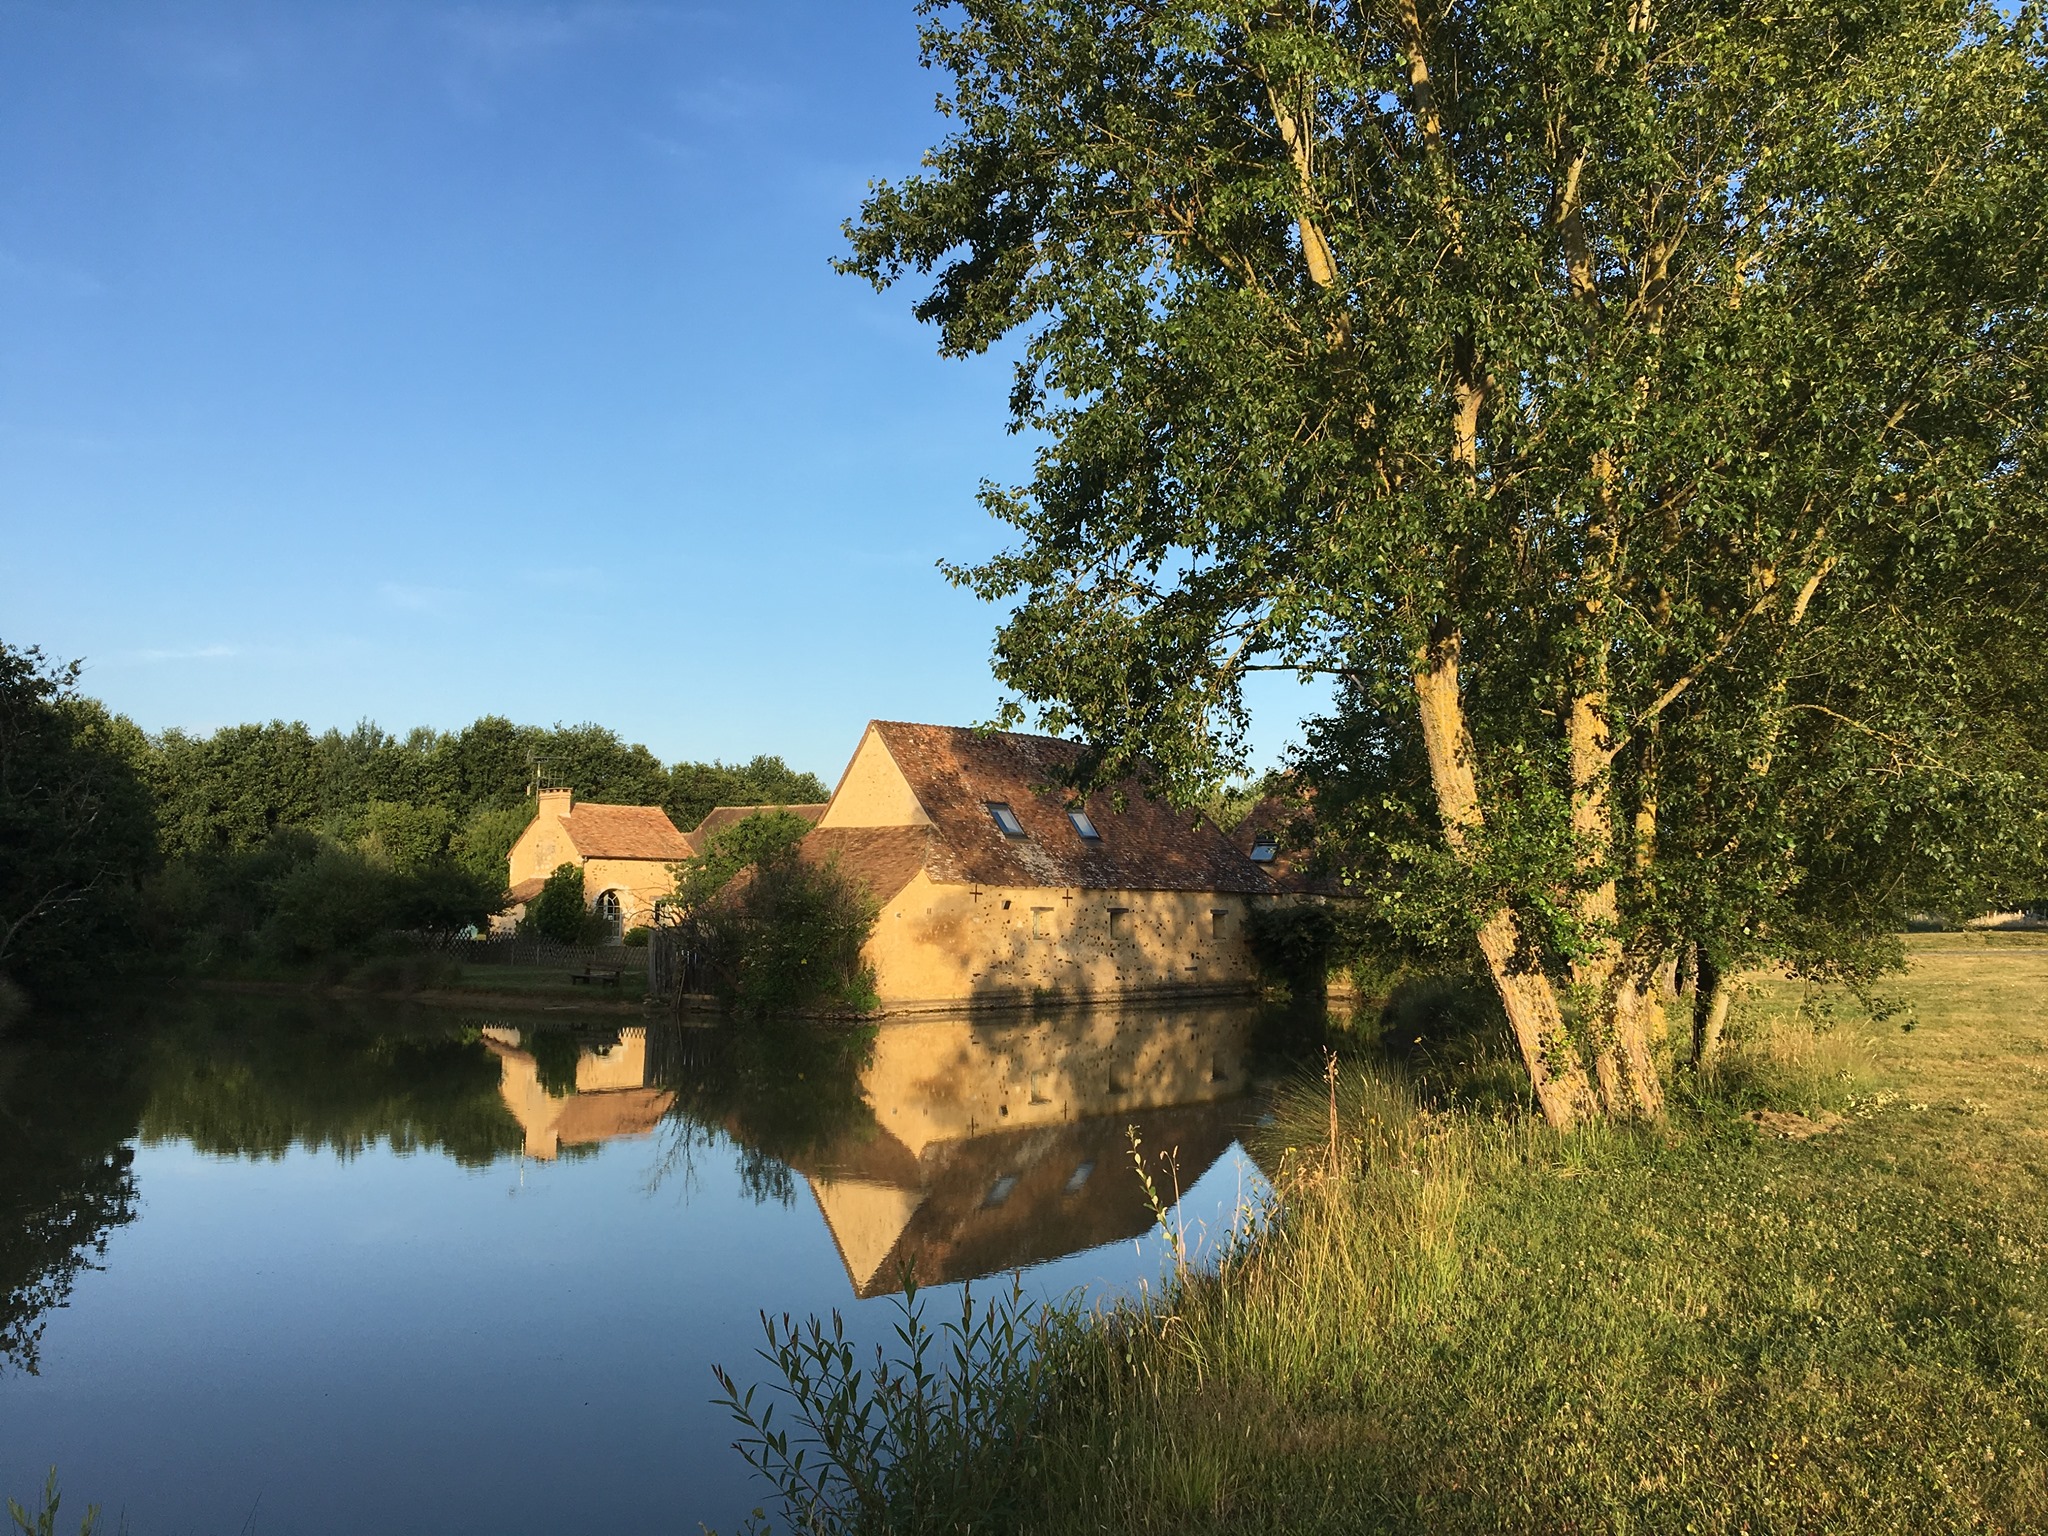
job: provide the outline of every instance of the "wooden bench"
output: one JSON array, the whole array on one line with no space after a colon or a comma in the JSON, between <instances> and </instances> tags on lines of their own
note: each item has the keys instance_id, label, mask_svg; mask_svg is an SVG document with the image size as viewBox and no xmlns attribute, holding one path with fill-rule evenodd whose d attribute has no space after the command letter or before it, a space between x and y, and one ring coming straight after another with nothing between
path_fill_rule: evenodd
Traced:
<instances>
[{"instance_id":1,"label":"wooden bench","mask_svg":"<svg viewBox=\"0 0 2048 1536\"><path fill-rule=\"evenodd\" d=\"M588 985L593 984L609 987L619 987L622 968L614 967L609 968L586 965L581 972L570 972L568 978L572 984Z\"/></svg>"}]
</instances>

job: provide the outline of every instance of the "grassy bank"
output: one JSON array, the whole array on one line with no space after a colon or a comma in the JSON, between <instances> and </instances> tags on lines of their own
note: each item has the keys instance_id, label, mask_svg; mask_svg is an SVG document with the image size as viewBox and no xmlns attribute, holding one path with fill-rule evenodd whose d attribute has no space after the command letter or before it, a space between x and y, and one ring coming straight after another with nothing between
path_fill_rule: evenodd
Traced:
<instances>
[{"instance_id":1,"label":"grassy bank","mask_svg":"<svg viewBox=\"0 0 2048 1536\"><path fill-rule=\"evenodd\" d=\"M1508 1532L2027 1532L2048 1522L2048 945L2037 939L1935 935L1913 942L1913 968L1872 1011L1844 995L1760 980L1743 1001L1731 1058L1718 1083L1680 1089L1666 1128L1557 1137L1503 1105L1496 1038L1424 1032L1392 1066L1361 1043L1341 1062L1334 1146L1323 1084L1289 1090L1260 1160L1275 1171L1286 1212L1271 1234L1208 1277L1188 1277L1164 1308L1052 1329L1041 1406L1013 1443L978 1450L971 1490L948 1495L944 1520L1014 1530ZM910 1528L878 1502L849 1524Z\"/></svg>"}]
</instances>

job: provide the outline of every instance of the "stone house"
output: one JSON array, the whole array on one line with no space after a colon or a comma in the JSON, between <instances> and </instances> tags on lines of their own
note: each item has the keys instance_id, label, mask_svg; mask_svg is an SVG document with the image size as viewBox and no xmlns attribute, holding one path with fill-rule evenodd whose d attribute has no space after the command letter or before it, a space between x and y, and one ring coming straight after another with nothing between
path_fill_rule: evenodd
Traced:
<instances>
[{"instance_id":1,"label":"stone house","mask_svg":"<svg viewBox=\"0 0 2048 1536\"><path fill-rule=\"evenodd\" d=\"M535 816L514 844L509 860L510 904L502 920L515 923L554 869L567 862L583 868L585 901L610 922L614 936L633 926L652 923L656 903L670 894L674 885L672 865L691 856L693 847L659 807L576 803L572 789L541 789Z\"/></svg>"},{"instance_id":2,"label":"stone house","mask_svg":"<svg viewBox=\"0 0 2048 1536\"><path fill-rule=\"evenodd\" d=\"M815 861L833 860L869 886L882 909L866 952L884 1008L892 1012L1043 1001L1246 993L1259 983L1246 938L1246 915L1258 902L1299 899L1250 849L1239 848L1207 819L1148 798L1136 782L1077 799L1058 785L1082 749L1075 743L1048 737L896 722L872 721L802 852Z\"/></svg>"}]
</instances>

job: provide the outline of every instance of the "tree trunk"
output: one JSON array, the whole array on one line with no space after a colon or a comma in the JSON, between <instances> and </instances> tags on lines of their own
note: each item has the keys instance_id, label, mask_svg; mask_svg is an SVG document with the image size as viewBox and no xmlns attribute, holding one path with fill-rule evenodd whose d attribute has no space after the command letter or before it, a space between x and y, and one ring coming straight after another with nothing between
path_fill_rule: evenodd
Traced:
<instances>
[{"instance_id":1,"label":"tree trunk","mask_svg":"<svg viewBox=\"0 0 2048 1536\"><path fill-rule=\"evenodd\" d=\"M1562 1130L1599 1115L1601 1106L1565 1023L1554 988L1544 973L1526 963L1514 911L1503 906L1488 916L1478 929L1478 942L1527 1067L1536 1096L1550 1124ZM1460 645L1456 632L1439 625L1417 659L1414 679L1426 751L1445 837L1453 853L1468 865L1473 855L1472 839L1485 825L1474 770L1474 750L1461 702L1458 669Z\"/></svg>"},{"instance_id":2,"label":"tree trunk","mask_svg":"<svg viewBox=\"0 0 2048 1536\"><path fill-rule=\"evenodd\" d=\"M1695 1070L1704 1073L1712 1070L1717 1063L1733 993L1732 982L1703 951L1698 960L1698 984L1694 1000L1693 1057Z\"/></svg>"}]
</instances>

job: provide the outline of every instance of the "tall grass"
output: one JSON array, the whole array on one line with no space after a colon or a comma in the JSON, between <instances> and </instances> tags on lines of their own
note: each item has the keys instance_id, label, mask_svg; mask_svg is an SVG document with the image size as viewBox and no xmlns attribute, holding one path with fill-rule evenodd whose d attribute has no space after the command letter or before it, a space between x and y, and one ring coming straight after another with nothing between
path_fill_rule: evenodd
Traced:
<instances>
[{"instance_id":1,"label":"tall grass","mask_svg":"<svg viewBox=\"0 0 2048 1536\"><path fill-rule=\"evenodd\" d=\"M1212 1272L1183 1269L1160 1299L1036 1334L1042 1384L1029 1429L974 1466L970 1502L941 1527L907 1519L815 1529L1712 1533L2028 1531L2048 1530L2048 1223L2039 1189L1999 1191L1944 1154L1896 1094L1872 1092L1874 1061L1852 1035L1759 1016L1717 1081L1686 1084L1667 1125L1555 1135L1497 1091L1498 1045L1448 1029L1397 1038L1393 1061L1357 1047L1334 1071L1283 1089L1261 1155L1278 1196L1272 1222L1258 1240L1227 1249ZM1762 1134L1744 1111L1848 1111L1833 1133L1796 1143Z\"/></svg>"}]
</instances>

